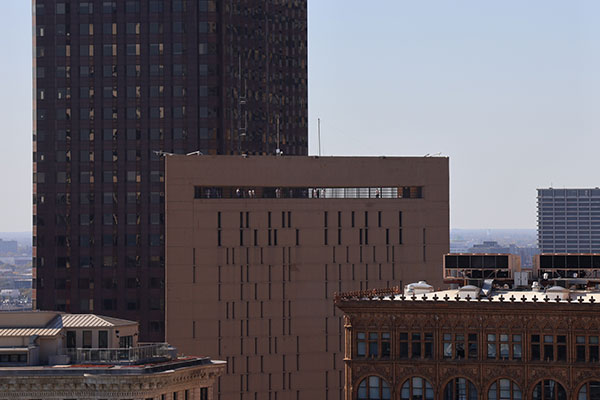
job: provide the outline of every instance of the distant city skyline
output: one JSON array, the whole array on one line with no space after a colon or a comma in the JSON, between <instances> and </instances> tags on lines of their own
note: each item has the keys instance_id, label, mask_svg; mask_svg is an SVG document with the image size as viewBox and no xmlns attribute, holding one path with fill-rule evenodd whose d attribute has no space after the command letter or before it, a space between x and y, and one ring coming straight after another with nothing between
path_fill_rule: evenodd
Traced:
<instances>
[{"instance_id":1,"label":"distant city skyline","mask_svg":"<svg viewBox=\"0 0 600 400\"><path fill-rule=\"evenodd\" d=\"M365 8L364 3L353 0L310 1L309 6L309 72L310 154L317 154L317 117L322 119L322 155L419 155L440 153L450 156L451 180L451 228L536 228L536 189L540 187L600 187L596 173L595 150L600 144L600 78L596 72L600 66L600 28L594 18L600 11L600 3L587 0L572 2L534 0L526 3L511 0L503 2L481 2L466 0L455 3L420 3L401 1L382 1L379 7ZM0 146L4 151L0 161L0 178L3 194L0 198L0 231L29 231L31 227L31 2L5 2L0 20L0 47L11 60L0 65L0 117L4 124L0 137Z\"/></svg>"}]
</instances>

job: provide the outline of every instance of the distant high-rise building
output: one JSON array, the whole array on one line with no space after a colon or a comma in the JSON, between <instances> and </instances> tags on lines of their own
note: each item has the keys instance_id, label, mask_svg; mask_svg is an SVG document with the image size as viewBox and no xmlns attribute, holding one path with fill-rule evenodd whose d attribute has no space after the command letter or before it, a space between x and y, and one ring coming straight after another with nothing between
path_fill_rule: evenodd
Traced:
<instances>
[{"instance_id":1,"label":"distant high-rise building","mask_svg":"<svg viewBox=\"0 0 600 400\"><path fill-rule=\"evenodd\" d=\"M34 308L72 312L95 312L140 321L142 341L158 341L164 337L164 161L154 152L217 154L275 154L278 148L287 155L307 155L307 1L222 0L33 0L33 74L34 268Z\"/></svg>"},{"instance_id":2,"label":"distant high-rise building","mask_svg":"<svg viewBox=\"0 0 600 400\"><path fill-rule=\"evenodd\" d=\"M18 251L18 242L16 241L5 241L1 239L0 240L0 255L3 254L11 253L16 254Z\"/></svg>"},{"instance_id":3,"label":"distant high-rise building","mask_svg":"<svg viewBox=\"0 0 600 400\"><path fill-rule=\"evenodd\" d=\"M578 189L549 189L538 189L537 203L538 217L538 245L542 253L600 253L600 188Z\"/></svg>"}]
</instances>

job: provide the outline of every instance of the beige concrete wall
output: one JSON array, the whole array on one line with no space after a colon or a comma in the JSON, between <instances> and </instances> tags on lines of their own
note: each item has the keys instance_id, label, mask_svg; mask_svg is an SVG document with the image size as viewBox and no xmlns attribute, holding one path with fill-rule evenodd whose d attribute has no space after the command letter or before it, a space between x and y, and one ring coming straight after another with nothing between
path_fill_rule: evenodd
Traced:
<instances>
[{"instance_id":1,"label":"beige concrete wall","mask_svg":"<svg viewBox=\"0 0 600 400\"><path fill-rule=\"evenodd\" d=\"M343 324L332 300L334 292L401 285L419 280L426 280L436 286L442 286L442 256L449 248L448 158L410 158L220 157L166 157L166 339L184 353L228 360L227 375L222 377L220 387L222 399L268 398L269 392L278 399L341 399L343 388ZM245 186L368 187L423 186L423 199L193 199L195 186ZM291 226L282 226L281 211L292 213ZM368 230L369 244L359 245L360 230ZM277 232L277 245L268 245L269 230ZM217 214L221 212L221 229L217 227ZM217 246L217 233L221 230L221 246ZM325 211L328 217L327 228L323 225ZM402 223L399 227L398 211L402 213ZM240 231L244 238L244 246L240 246ZM240 229L240 211L245 222ZM296 229L301 240L296 246ZM354 228L351 223L352 211L355 215ZM328 245L323 244L326 229ZM398 230L403 229L400 245ZM248 229L245 223L246 213L249 217ZM254 230L259 242L254 245ZM386 228L389 232L389 245L386 239ZM271 212L271 229L267 224ZM338 228L342 241L338 245ZM342 222L338 227L338 211ZM369 221L365 227L365 211Z\"/></svg>"},{"instance_id":2,"label":"beige concrete wall","mask_svg":"<svg viewBox=\"0 0 600 400\"><path fill-rule=\"evenodd\" d=\"M62 374L60 370L52 374L35 375L26 369L15 368L15 373L8 375L0 375L0 399L10 399L25 400L34 399L57 400L71 399L86 400L104 399L141 400L151 399L158 400L164 399L173 400L176 394L178 400L183 400L187 391L189 400L200 400L202 387L207 392L209 400L215 399L214 392L215 379L223 373L223 365L219 364L205 365L186 367L155 373L111 375L105 374L86 374L84 370L79 374Z\"/></svg>"}]
</instances>

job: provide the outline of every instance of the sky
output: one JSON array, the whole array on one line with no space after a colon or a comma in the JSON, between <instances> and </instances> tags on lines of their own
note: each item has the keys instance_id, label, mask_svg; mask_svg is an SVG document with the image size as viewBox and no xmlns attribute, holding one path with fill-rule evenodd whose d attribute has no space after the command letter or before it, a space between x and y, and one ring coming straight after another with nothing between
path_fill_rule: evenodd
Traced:
<instances>
[{"instance_id":1,"label":"sky","mask_svg":"<svg viewBox=\"0 0 600 400\"><path fill-rule=\"evenodd\" d=\"M600 3L596 0L512 0L492 1L470 0L372 0L309 0L309 153L318 153L317 118L321 118L321 146L323 155L420 155L440 153L450 157L450 208L452 228L536 228L536 187L600 187L600 23ZM0 189L0 232L31 230L31 4L30 0L5 1L0 16L0 46L3 56L0 65Z\"/></svg>"}]
</instances>

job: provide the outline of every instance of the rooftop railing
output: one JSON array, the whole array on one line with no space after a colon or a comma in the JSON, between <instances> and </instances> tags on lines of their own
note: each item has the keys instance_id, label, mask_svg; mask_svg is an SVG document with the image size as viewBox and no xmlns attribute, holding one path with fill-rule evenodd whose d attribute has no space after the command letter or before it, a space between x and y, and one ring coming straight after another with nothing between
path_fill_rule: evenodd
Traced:
<instances>
[{"instance_id":1,"label":"rooftop railing","mask_svg":"<svg viewBox=\"0 0 600 400\"><path fill-rule=\"evenodd\" d=\"M125 348L67 348L63 349L63 355L69 356L71 364L80 363L115 364L129 364L146 362L158 359L171 358L171 347L166 343L157 343L155 344L143 345L135 347Z\"/></svg>"}]
</instances>

